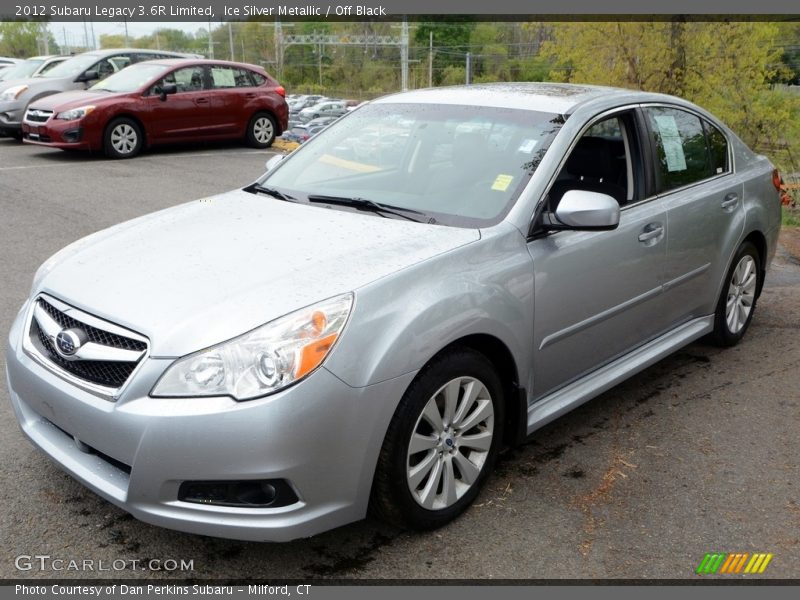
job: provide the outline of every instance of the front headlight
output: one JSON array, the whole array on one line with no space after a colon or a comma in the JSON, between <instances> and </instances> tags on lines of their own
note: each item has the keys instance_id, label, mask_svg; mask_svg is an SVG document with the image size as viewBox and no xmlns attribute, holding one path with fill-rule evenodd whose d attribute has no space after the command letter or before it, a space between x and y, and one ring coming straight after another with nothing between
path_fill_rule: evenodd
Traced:
<instances>
[{"instance_id":1,"label":"front headlight","mask_svg":"<svg viewBox=\"0 0 800 600\"><path fill-rule=\"evenodd\" d=\"M72 109L62 112L58 113L55 118L61 120L76 120L82 118L87 115L91 113L95 108L95 106L85 106L77 108Z\"/></svg>"},{"instance_id":2,"label":"front headlight","mask_svg":"<svg viewBox=\"0 0 800 600\"><path fill-rule=\"evenodd\" d=\"M304 378L320 366L337 340L348 318L353 302L353 295L348 293L299 310L257 328L241 336L178 360L170 366L153 388L151 395L157 397L218 396L227 395L237 400L249 400L277 391Z\"/></svg>"},{"instance_id":3,"label":"front headlight","mask_svg":"<svg viewBox=\"0 0 800 600\"><path fill-rule=\"evenodd\" d=\"M0 101L11 101L16 99L28 89L28 85L17 85L9 88L0 93Z\"/></svg>"}]
</instances>

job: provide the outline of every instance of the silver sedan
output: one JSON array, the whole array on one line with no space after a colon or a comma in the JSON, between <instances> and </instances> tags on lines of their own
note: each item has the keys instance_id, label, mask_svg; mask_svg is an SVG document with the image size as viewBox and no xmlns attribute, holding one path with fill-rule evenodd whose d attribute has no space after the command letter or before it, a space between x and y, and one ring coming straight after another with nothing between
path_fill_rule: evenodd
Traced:
<instances>
[{"instance_id":1,"label":"silver sedan","mask_svg":"<svg viewBox=\"0 0 800 600\"><path fill-rule=\"evenodd\" d=\"M767 158L755 154L729 129L704 110L679 98L605 88L548 84L501 84L417 91L385 97L352 111L285 159L273 158L264 177L241 189L145 216L84 238L54 255L40 268L10 333L6 367L11 401L23 431L30 440L82 483L141 520L184 531L241 539L282 541L311 535L364 517L368 511L403 527L436 528L455 518L477 497L501 448L519 443L540 427L701 336L727 347L738 343L748 329L776 245L780 221L779 175Z\"/></svg>"}]
</instances>

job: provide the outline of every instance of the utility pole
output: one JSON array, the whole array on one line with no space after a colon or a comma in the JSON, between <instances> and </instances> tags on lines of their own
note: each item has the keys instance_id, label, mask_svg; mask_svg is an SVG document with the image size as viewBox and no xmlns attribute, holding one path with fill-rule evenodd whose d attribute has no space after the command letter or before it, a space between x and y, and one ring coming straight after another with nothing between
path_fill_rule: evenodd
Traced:
<instances>
[{"instance_id":1,"label":"utility pole","mask_svg":"<svg viewBox=\"0 0 800 600\"><path fill-rule=\"evenodd\" d=\"M49 44L49 31L48 27L46 23L42 23L40 26L40 32L43 39L43 46L45 55L50 55Z\"/></svg>"},{"instance_id":2,"label":"utility pole","mask_svg":"<svg viewBox=\"0 0 800 600\"><path fill-rule=\"evenodd\" d=\"M465 66L466 74L466 79L465 83L470 86L471 82L471 53L467 51L466 56L466 62Z\"/></svg>"},{"instance_id":3,"label":"utility pole","mask_svg":"<svg viewBox=\"0 0 800 600\"><path fill-rule=\"evenodd\" d=\"M214 59L214 52L212 36L211 20L209 18L208 27L208 51L210 59Z\"/></svg>"},{"instance_id":4,"label":"utility pole","mask_svg":"<svg viewBox=\"0 0 800 600\"><path fill-rule=\"evenodd\" d=\"M84 18L83 22L84 36L84 47L87 51L89 48L88 29L86 20Z\"/></svg>"},{"instance_id":5,"label":"utility pole","mask_svg":"<svg viewBox=\"0 0 800 600\"><path fill-rule=\"evenodd\" d=\"M320 37L318 48L318 63L319 81L319 85L322 86L322 63L323 45ZM316 31L314 33L316 36Z\"/></svg>"},{"instance_id":6,"label":"utility pole","mask_svg":"<svg viewBox=\"0 0 800 600\"><path fill-rule=\"evenodd\" d=\"M230 60L235 62L234 47L233 40L232 25L230 21L228 23L229 42L230 50Z\"/></svg>"},{"instance_id":7,"label":"utility pole","mask_svg":"<svg viewBox=\"0 0 800 600\"><path fill-rule=\"evenodd\" d=\"M282 25L280 21L276 19L274 23L274 33L275 57L277 73L277 76L280 80L283 76L283 40Z\"/></svg>"},{"instance_id":8,"label":"utility pole","mask_svg":"<svg viewBox=\"0 0 800 600\"><path fill-rule=\"evenodd\" d=\"M408 54L409 32L407 19L404 17L402 22L401 37L401 87L402 91L408 91L408 75L409 61Z\"/></svg>"},{"instance_id":9,"label":"utility pole","mask_svg":"<svg viewBox=\"0 0 800 600\"><path fill-rule=\"evenodd\" d=\"M97 43L95 35L95 29L94 31L93 21L90 21L90 27L92 39L92 48L97 51Z\"/></svg>"},{"instance_id":10,"label":"utility pole","mask_svg":"<svg viewBox=\"0 0 800 600\"><path fill-rule=\"evenodd\" d=\"M127 20L128 19L124 18L124 22L125 40L125 46L128 47L130 46L129 39L128 29Z\"/></svg>"},{"instance_id":11,"label":"utility pole","mask_svg":"<svg viewBox=\"0 0 800 600\"><path fill-rule=\"evenodd\" d=\"M62 32L64 41L63 45L64 49L63 53L67 55L71 54L70 53L67 38L66 28L62 26Z\"/></svg>"},{"instance_id":12,"label":"utility pole","mask_svg":"<svg viewBox=\"0 0 800 600\"><path fill-rule=\"evenodd\" d=\"M433 31L430 31L429 40L429 54L428 77L428 87L433 87L432 82L433 60Z\"/></svg>"}]
</instances>

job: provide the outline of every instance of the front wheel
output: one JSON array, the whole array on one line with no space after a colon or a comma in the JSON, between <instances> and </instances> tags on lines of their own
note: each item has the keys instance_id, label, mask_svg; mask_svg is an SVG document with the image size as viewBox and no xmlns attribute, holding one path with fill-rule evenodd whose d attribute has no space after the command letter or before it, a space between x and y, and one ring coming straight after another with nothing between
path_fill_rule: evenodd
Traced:
<instances>
[{"instance_id":1,"label":"front wheel","mask_svg":"<svg viewBox=\"0 0 800 600\"><path fill-rule=\"evenodd\" d=\"M464 511L475 499L492 468L501 444L504 408L503 387L492 365L482 354L470 349L459 349L441 355L423 369L404 395L390 423L379 458L369 507L376 516L399 526L422 530L437 528L451 521Z\"/></svg>"},{"instance_id":2,"label":"front wheel","mask_svg":"<svg viewBox=\"0 0 800 600\"><path fill-rule=\"evenodd\" d=\"M267 148L271 146L276 136L277 127L274 119L271 115L264 113L258 113L252 117L248 125L247 134L247 141L250 146L261 149Z\"/></svg>"},{"instance_id":3,"label":"front wheel","mask_svg":"<svg viewBox=\"0 0 800 600\"><path fill-rule=\"evenodd\" d=\"M103 148L104 152L109 158L118 159L123 159L132 158L139 154L143 145L143 134L141 128L137 122L131 119L123 117L113 120L106 128L104 136L104 143Z\"/></svg>"},{"instance_id":4,"label":"front wheel","mask_svg":"<svg viewBox=\"0 0 800 600\"><path fill-rule=\"evenodd\" d=\"M733 346L741 340L750 324L756 307L757 294L761 284L760 256L757 249L751 242L744 242L738 249L728 273L720 296L715 314L715 326L712 336L713 341L719 346Z\"/></svg>"}]
</instances>

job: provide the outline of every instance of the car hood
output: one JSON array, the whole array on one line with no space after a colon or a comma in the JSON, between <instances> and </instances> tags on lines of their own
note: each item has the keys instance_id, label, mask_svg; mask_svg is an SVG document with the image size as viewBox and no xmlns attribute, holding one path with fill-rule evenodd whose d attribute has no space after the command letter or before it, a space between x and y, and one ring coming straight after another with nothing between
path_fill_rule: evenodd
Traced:
<instances>
[{"instance_id":1,"label":"car hood","mask_svg":"<svg viewBox=\"0 0 800 600\"><path fill-rule=\"evenodd\" d=\"M89 104L95 104L112 100L121 95L120 93L98 92L94 92L86 90L73 90L50 95L31 103L30 107L35 109L52 110L58 112L80 107Z\"/></svg>"},{"instance_id":2,"label":"car hood","mask_svg":"<svg viewBox=\"0 0 800 600\"><path fill-rule=\"evenodd\" d=\"M26 95L31 95L32 92L51 91L56 92L65 89L65 85L71 82L70 78L60 78L34 77L33 78L21 79L10 81L0 81L0 92L4 91L9 88L21 85L27 85L29 89Z\"/></svg>"},{"instance_id":3,"label":"car hood","mask_svg":"<svg viewBox=\"0 0 800 600\"><path fill-rule=\"evenodd\" d=\"M369 214L289 203L239 190L154 213L97 233L63 250L44 265L37 281L37 291L47 292L85 311L144 334L151 340L151 356L172 357L184 355L236 336L297 309L362 286L431 257L479 239L479 231L382 218Z\"/></svg>"}]
</instances>

